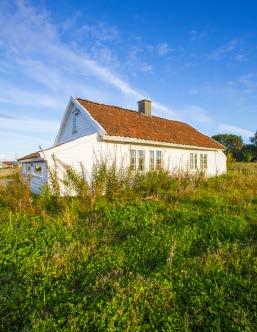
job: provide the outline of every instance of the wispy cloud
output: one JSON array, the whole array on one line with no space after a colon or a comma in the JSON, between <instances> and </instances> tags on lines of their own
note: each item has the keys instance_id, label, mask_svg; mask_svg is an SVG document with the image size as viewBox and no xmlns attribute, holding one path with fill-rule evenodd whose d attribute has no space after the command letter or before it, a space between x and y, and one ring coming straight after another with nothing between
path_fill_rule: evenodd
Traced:
<instances>
[{"instance_id":1,"label":"wispy cloud","mask_svg":"<svg viewBox=\"0 0 257 332\"><path fill-rule=\"evenodd\" d=\"M25 63L27 72L32 76L34 66L39 70L39 74L35 73L35 79L47 85L55 86L59 84L59 78L55 73L50 73L50 68L56 66L61 65L65 68L69 67L80 75L91 75L107 83L121 93L137 100L145 97L150 98L148 94L143 92L132 86L109 67L105 67L101 65L86 52L82 50L73 48L71 44L64 43L60 39L57 28L52 24L50 14L46 12L38 12L34 7L27 5L24 1L20 0L17 4L16 10L11 12L6 1L0 4L1 11L0 18L3 27L0 32L0 37L5 43L9 51L17 60L20 64ZM22 104L31 97L31 93L23 91L14 91L16 96L13 100ZM172 115L175 111L155 100L156 110L162 113L164 110ZM44 97L44 104L48 105L52 105L57 102L51 97ZM97 37L106 40L107 36L101 35L104 29L102 27L97 33ZM10 92L0 98L5 102L10 96ZM90 27L85 28L88 33L95 34ZM147 71L152 70L150 66L145 65L143 70ZM116 37L116 32L112 31L112 38ZM19 30L19 34L15 33ZM56 104L55 107L60 106Z\"/></svg>"},{"instance_id":2,"label":"wispy cloud","mask_svg":"<svg viewBox=\"0 0 257 332\"><path fill-rule=\"evenodd\" d=\"M15 117L7 114L0 113L0 121L2 119L6 120L7 118L8 120L11 119L13 120L18 118Z\"/></svg>"},{"instance_id":3,"label":"wispy cloud","mask_svg":"<svg viewBox=\"0 0 257 332\"><path fill-rule=\"evenodd\" d=\"M252 89L256 89L257 87L257 73L255 72L251 73L250 73L243 75L241 75L238 82L244 86L244 87Z\"/></svg>"},{"instance_id":4,"label":"wispy cloud","mask_svg":"<svg viewBox=\"0 0 257 332\"><path fill-rule=\"evenodd\" d=\"M91 38L95 40L102 41L110 41L117 40L119 37L119 32L117 28L103 23L99 23L95 24L87 24L83 25L77 30L75 34L76 38L81 38L85 39L86 38Z\"/></svg>"},{"instance_id":5,"label":"wispy cloud","mask_svg":"<svg viewBox=\"0 0 257 332\"><path fill-rule=\"evenodd\" d=\"M219 61L228 58L236 61L241 62L247 61L247 55L244 49L243 48L241 41L238 39L233 39L211 51L208 57L210 60Z\"/></svg>"},{"instance_id":6,"label":"wispy cloud","mask_svg":"<svg viewBox=\"0 0 257 332\"><path fill-rule=\"evenodd\" d=\"M235 51L239 43L237 39L232 39L234 40L231 40L227 43L221 46L220 46L211 52L209 56L209 59L214 60L220 60L224 58L227 54L230 54Z\"/></svg>"},{"instance_id":7,"label":"wispy cloud","mask_svg":"<svg viewBox=\"0 0 257 332\"><path fill-rule=\"evenodd\" d=\"M173 49L169 47L169 46L167 42L163 42L165 43L162 43L156 47L157 51L157 53L161 56L166 55L173 51Z\"/></svg>"},{"instance_id":8,"label":"wispy cloud","mask_svg":"<svg viewBox=\"0 0 257 332\"><path fill-rule=\"evenodd\" d=\"M191 42L196 42L201 41L207 37L208 35L208 33L206 31L202 30L196 30L194 29L189 32L189 38Z\"/></svg>"},{"instance_id":9,"label":"wispy cloud","mask_svg":"<svg viewBox=\"0 0 257 332\"><path fill-rule=\"evenodd\" d=\"M217 129L221 132L228 133L230 133L242 136L244 139L248 139L254 135L255 134L251 131L247 129L236 126L225 124L220 124Z\"/></svg>"}]
</instances>

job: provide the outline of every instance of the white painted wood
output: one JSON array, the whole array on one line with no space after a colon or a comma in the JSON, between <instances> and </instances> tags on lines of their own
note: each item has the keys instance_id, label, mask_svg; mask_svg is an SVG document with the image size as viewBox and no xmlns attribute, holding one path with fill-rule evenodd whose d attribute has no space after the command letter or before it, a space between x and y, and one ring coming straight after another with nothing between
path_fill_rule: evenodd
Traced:
<instances>
[{"instance_id":1,"label":"white painted wood","mask_svg":"<svg viewBox=\"0 0 257 332\"><path fill-rule=\"evenodd\" d=\"M81 165L83 165L86 179L90 181L92 172L93 166L103 161L110 165L115 162L118 168L127 169L130 165L130 150L143 150L145 155L145 171L149 170L150 164L150 151L153 150L162 152L164 168L169 171L172 175L185 174L195 174L200 172L200 154L207 154L208 166L205 172L206 176L214 176L226 173L226 157L223 151L218 149L199 148L194 146L187 146L129 138L108 136L105 131L92 117L83 106L79 104L77 100L71 97L66 109L66 111L56 138L54 147L40 152L40 158L31 160L24 160L22 163L22 173L25 179L30 177L30 183L31 191L38 194L45 184L49 183L49 168L53 169L56 165L52 157L72 167L76 170L81 171ZM197 154L198 166L197 170L190 170L190 153ZM73 133L73 110L79 110L79 114L77 120L77 132ZM57 174L61 180L64 176L64 169L58 161L57 163ZM43 170L41 175L35 174L34 171L35 164L41 162ZM62 187L62 195L69 195L72 193L66 188ZM26 166L30 162L32 166L31 173L27 175Z\"/></svg>"},{"instance_id":2,"label":"white painted wood","mask_svg":"<svg viewBox=\"0 0 257 332\"><path fill-rule=\"evenodd\" d=\"M57 144L61 144L74 140L78 138L96 133L96 130L91 120L87 115L85 112L81 111L79 113L76 117L77 117L77 128L76 133L73 133L73 119L74 113L72 113L72 112L75 107L73 107L73 109L69 112L69 116L68 116L58 140Z\"/></svg>"},{"instance_id":3,"label":"white painted wood","mask_svg":"<svg viewBox=\"0 0 257 332\"><path fill-rule=\"evenodd\" d=\"M133 144L103 141L100 136L96 134L92 134L53 148L48 150L44 151L45 158L49 167L53 168L54 166L53 155L58 160L60 160L66 164L71 166L76 170L81 171L81 163L84 169L87 180L90 180L92 172L93 166L99 162L103 161L110 165L115 162L115 163L118 168L125 169L130 165L130 150L132 149L145 151L145 171L149 170L150 162L150 150L158 150L162 151L164 166L172 175L185 174L194 174L200 172L200 154L205 152L208 156L208 167L206 171L206 176L214 176L226 173L226 156L221 150L205 151L186 148L178 148L137 144L133 143ZM190 153L197 153L198 157L198 170L190 170ZM64 175L64 169L59 165L57 169L58 174L62 179ZM62 195L70 194L63 188Z\"/></svg>"},{"instance_id":4,"label":"white painted wood","mask_svg":"<svg viewBox=\"0 0 257 332\"><path fill-rule=\"evenodd\" d=\"M105 131L97 121L93 119L89 112L74 98L71 96L69 102L66 108L66 111L59 130L55 141L54 146L56 146L76 139L84 136L93 134L94 133L105 134ZM75 134L73 131L73 118L75 110L79 111L77 118L77 129Z\"/></svg>"}]
</instances>

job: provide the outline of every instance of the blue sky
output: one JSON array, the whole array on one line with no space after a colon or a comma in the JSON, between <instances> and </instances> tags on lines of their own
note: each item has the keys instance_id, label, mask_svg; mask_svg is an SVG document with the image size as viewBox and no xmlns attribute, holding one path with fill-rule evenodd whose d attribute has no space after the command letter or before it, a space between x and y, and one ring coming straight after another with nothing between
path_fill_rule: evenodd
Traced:
<instances>
[{"instance_id":1,"label":"blue sky","mask_svg":"<svg viewBox=\"0 0 257 332\"><path fill-rule=\"evenodd\" d=\"M52 145L70 95L135 109L140 98L147 97L153 101L153 113L162 117L185 121L209 135L226 132L242 135L246 141L257 130L257 1L116 1L112 0L76 1L57 0L53 1L10 1L0 0L0 159L10 159Z\"/></svg>"}]
</instances>

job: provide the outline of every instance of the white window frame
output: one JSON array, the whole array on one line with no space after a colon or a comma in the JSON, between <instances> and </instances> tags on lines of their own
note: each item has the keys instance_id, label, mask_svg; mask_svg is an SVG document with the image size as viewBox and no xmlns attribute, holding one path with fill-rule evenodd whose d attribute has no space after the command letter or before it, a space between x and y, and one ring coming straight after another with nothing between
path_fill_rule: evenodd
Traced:
<instances>
[{"instance_id":1,"label":"white window frame","mask_svg":"<svg viewBox=\"0 0 257 332\"><path fill-rule=\"evenodd\" d=\"M163 167L163 154L161 150L156 150L155 153L155 166L156 170L161 170Z\"/></svg>"},{"instance_id":2,"label":"white window frame","mask_svg":"<svg viewBox=\"0 0 257 332\"><path fill-rule=\"evenodd\" d=\"M137 150L135 149L131 149L130 152L130 168L132 171L136 171L137 169Z\"/></svg>"},{"instance_id":3,"label":"white window frame","mask_svg":"<svg viewBox=\"0 0 257 332\"><path fill-rule=\"evenodd\" d=\"M130 169L133 171L143 172L145 169L145 151L141 149L131 149L130 152ZM141 162L142 159L142 164Z\"/></svg>"},{"instance_id":4,"label":"white window frame","mask_svg":"<svg viewBox=\"0 0 257 332\"><path fill-rule=\"evenodd\" d=\"M200 169L203 170L207 170L208 168L208 154L206 153L204 154L200 154Z\"/></svg>"},{"instance_id":5,"label":"white window frame","mask_svg":"<svg viewBox=\"0 0 257 332\"><path fill-rule=\"evenodd\" d=\"M198 168L198 154L196 153L190 153L190 165L189 163L190 170L197 170Z\"/></svg>"},{"instance_id":6,"label":"white window frame","mask_svg":"<svg viewBox=\"0 0 257 332\"><path fill-rule=\"evenodd\" d=\"M145 170L145 151L141 149L139 150L137 150L137 169L140 173L141 172ZM141 162L142 159L142 164Z\"/></svg>"},{"instance_id":7,"label":"white window frame","mask_svg":"<svg viewBox=\"0 0 257 332\"><path fill-rule=\"evenodd\" d=\"M163 167L163 151L159 150L149 150L149 169L150 171L157 170L161 170Z\"/></svg>"},{"instance_id":8,"label":"white window frame","mask_svg":"<svg viewBox=\"0 0 257 332\"><path fill-rule=\"evenodd\" d=\"M150 171L154 171L155 169L155 152L154 150L150 150L149 153L149 169Z\"/></svg>"}]
</instances>

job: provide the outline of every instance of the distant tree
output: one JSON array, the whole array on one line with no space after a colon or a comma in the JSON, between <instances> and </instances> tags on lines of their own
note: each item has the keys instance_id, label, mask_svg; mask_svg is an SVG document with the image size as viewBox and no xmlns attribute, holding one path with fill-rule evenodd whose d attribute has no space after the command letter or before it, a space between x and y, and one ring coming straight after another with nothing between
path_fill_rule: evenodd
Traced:
<instances>
[{"instance_id":1,"label":"distant tree","mask_svg":"<svg viewBox=\"0 0 257 332\"><path fill-rule=\"evenodd\" d=\"M241 161L247 162L251 162L254 158L255 156L254 152L250 149L242 149L241 154Z\"/></svg>"},{"instance_id":2,"label":"distant tree","mask_svg":"<svg viewBox=\"0 0 257 332\"><path fill-rule=\"evenodd\" d=\"M257 131L256 131L253 137L250 138L251 143L256 147L257 147Z\"/></svg>"},{"instance_id":3,"label":"distant tree","mask_svg":"<svg viewBox=\"0 0 257 332\"><path fill-rule=\"evenodd\" d=\"M241 136L239 136L232 134L220 134L212 136L213 139L225 146L228 150L229 151L233 153L233 154L241 150L243 146L243 141Z\"/></svg>"}]
</instances>

